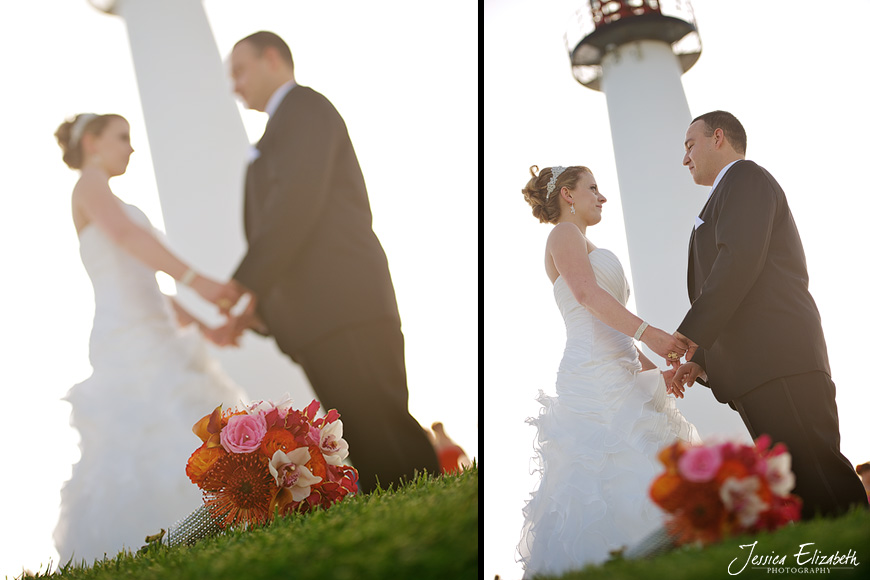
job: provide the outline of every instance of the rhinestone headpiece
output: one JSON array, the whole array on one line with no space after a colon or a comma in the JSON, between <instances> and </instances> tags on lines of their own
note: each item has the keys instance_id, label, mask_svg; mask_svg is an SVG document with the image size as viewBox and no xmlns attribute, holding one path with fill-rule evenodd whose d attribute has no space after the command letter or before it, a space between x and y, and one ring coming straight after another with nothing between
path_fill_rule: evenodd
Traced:
<instances>
[{"instance_id":1,"label":"rhinestone headpiece","mask_svg":"<svg viewBox=\"0 0 870 580\"><path fill-rule=\"evenodd\" d=\"M550 196L554 190L556 181L561 173L565 171L565 167L559 166L555 166L551 168L552 173L551 177L548 182L547 187L547 194L546 199L548 200Z\"/></svg>"},{"instance_id":2,"label":"rhinestone headpiece","mask_svg":"<svg viewBox=\"0 0 870 580\"><path fill-rule=\"evenodd\" d=\"M99 116L99 115L92 113L86 113L78 116L71 129L69 143L69 148L72 149L78 144L83 134L85 128L91 121Z\"/></svg>"}]
</instances>

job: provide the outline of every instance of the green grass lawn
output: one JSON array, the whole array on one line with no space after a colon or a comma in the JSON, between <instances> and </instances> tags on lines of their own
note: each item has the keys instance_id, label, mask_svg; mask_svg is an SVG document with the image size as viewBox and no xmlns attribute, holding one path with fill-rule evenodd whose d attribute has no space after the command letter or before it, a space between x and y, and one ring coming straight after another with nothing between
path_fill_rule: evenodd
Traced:
<instances>
[{"instance_id":1,"label":"green grass lawn","mask_svg":"<svg viewBox=\"0 0 870 580\"><path fill-rule=\"evenodd\" d=\"M87 568L63 566L52 575L78 580L119 579L265 580L278 578L331 580L384 579L476 579L478 575L478 468L474 467L457 476L421 477L397 489L351 497L329 509L277 519L269 526L249 531L236 531L201 541L192 547L154 548L140 555L121 554ZM45 578L44 573L23 578Z\"/></svg>"},{"instance_id":2,"label":"green grass lawn","mask_svg":"<svg viewBox=\"0 0 870 580\"><path fill-rule=\"evenodd\" d=\"M704 548L685 547L649 560L615 561L556 577L562 580L684 579L703 580L725 578L754 578L779 579L806 578L823 576L835 580L861 578L870 579L870 511L856 510L838 519L818 519L787 526L775 532L735 538ZM824 555L847 555L851 549L858 566L843 563L838 566L813 565L812 560L815 550ZM759 566L747 561L750 551L749 545L757 541L753 553L753 557L786 558L784 563ZM811 544L803 548L804 555L799 558L804 564L800 566L795 555L801 550L801 544ZM767 568L777 569L776 573Z\"/></svg>"}]
</instances>

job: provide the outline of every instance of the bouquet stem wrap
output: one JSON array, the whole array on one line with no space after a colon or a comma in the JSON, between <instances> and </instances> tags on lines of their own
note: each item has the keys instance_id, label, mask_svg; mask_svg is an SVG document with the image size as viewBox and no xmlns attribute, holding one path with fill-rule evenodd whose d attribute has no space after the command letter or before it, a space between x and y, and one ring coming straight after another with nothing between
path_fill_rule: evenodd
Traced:
<instances>
[{"instance_id":1,"label":"bouquet stem wrap","mask_svg":"<svg viewBox=\"0 0 870 580\"><path fill-rule=\"evenodd\" d=\"M190 546L201 539L214 536L224 531L217 523L223 517L213 512L214 508L206 505L202 505L186 517L180 520L171 526L161 541L169 547L182 546Z\"/></svg>"},{"instance_id":2,"label":"bouquet stem wrap","mask_svg":"<svg viewBox=\"0 0 870 580\"><path fill-rule=\"evenodd\" d=\"M622 556L626 559L641 559L652 558L671 551L676 548L676 543L666 527L660 527L646 536L636 544L628 548Z\"/></svg>"}]
</instances>

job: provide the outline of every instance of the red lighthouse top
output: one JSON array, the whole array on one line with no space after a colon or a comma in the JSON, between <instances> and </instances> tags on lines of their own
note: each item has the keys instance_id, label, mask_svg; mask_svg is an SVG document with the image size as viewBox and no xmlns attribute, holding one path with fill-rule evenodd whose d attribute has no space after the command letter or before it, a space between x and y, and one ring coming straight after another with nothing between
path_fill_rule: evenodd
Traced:
<instances>
[{"instance_id":1,"label":"red lighthouse top","mask_svg":"<svg viewBox=\"0 0 870 580\"><path fill-rule=\"evenodd\" d=\"M607 52L621 45L641 40L658 40L670 44L685 73L700 57L701 45L691 6L688 0L582 0L582 5L576 12L577 20L565 35L566 47L571 58L572 71L578 82L595 90L600 90L601 62Z\"/></svg>"},{"instance_id":2,"label":"red lighthouse top","mask_svg":"<svg viewBox=\"0 0 870 580\"><path fill-rule=\"evenodd\" d=\"M597 1L591 2L590 8L596 28L601 27L625 18L647 14L661 14L661 9L657 0L641 0L637 1L625 0L614 0L603 2Z\"/></svg>"}]
</instances>

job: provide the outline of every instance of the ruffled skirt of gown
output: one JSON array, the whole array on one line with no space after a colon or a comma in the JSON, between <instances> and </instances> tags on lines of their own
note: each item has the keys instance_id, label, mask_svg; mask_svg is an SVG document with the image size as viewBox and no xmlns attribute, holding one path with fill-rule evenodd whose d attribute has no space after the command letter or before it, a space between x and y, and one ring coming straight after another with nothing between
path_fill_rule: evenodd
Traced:
<instances>
[{"instance_id":1,"label":"ruffled skirt of gown","mask_svg":"<svg viewBox=\"0 0 870 580\"><path fill-rule=\"evenodd\" d=\"M528 577L541 573L559 574L606 561L612 551L628 547L662 525L662 512L648 497L649 484L663 468L655 456L661 448L678 438L691 442L700 442L695 428L685 420L664 392L665 386L659 371L647 371L635 374L636 379L606 399L585 397L581 394L549 396L540 391L537 399L543 406L539 416L526 421L537 427L536 464L542 476L538 487L523 510L525 521L518 551Z\"/></svg>"},{"instance_id":2,"label":"ruffled skirt of gown","mask_svg":"<svg viewBox=\"0 0 870 580\"><path fill-rule=\"evenodd\" d=\"M141 356L134 365L94 363L94 375L70 389L65 399L72 404L71 423L80 436L81 457L61 491L61 514L53 536L63 565L69 560L90 562L107 554L110 558L123 549L135 551L142 546L146 535L156 533L184 517L202 504L201 492L185 475L186 460L202 442L191 430L194 424L218 405L236 405L244 396L208 354L200 337L193 330L177 332L167 326L159 329L141 328L125 334L129 344L119 345L118 351L136 352ZM163 335L162 344L156 344L153 337L158 329ZM134 339L139 333L145 344Z\"/></svg>"}]
</instances>

